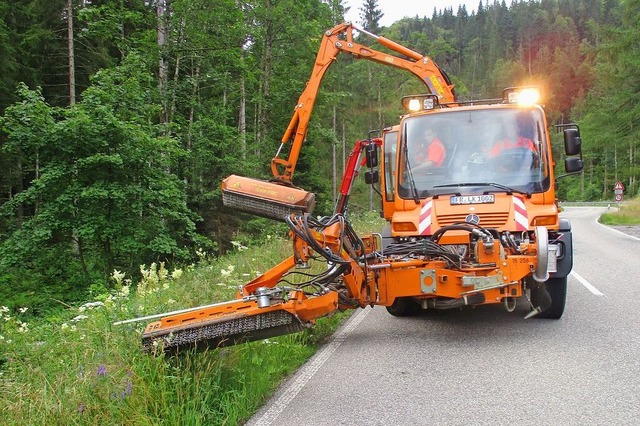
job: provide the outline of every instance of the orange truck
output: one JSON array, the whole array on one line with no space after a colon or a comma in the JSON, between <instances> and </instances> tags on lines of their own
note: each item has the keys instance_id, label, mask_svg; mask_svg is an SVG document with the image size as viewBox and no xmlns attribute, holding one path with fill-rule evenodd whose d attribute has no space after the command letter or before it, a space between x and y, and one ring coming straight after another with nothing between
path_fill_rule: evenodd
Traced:
<instances>
[{"instance_id":1,"label":"orange truck","mask_svg":"<svg viewBox=\"0 0 640 426\"><path fill-rule=\"evenodd\" d=\"M150 321L141 338L146 349L159 346L169 353L192 348L211 348L300 331L313 325L316 319L343 310L383 305L393 316L407 316L434 309L448 309L501 303L507 311L514 311L518 304L527 304L527 317L559 319L564 312L568 275L572 268L572 243L570 222L559 217L550 130L535 87L507 88L501 98L466 102L456 99L450 79L431 59L383 37L379 37L345 23L325 32L310 80L295 107L294 114L271 165L273 177L268 181L232 175L222 182L223 201L228 206L285 221L291 229L292 255L241 288L235 300L142 318ZM333 216L318 218L311 215L316 195L294 186L292 179L322 77L340 52L403 69L421 79L429 93L401 99L406 111L398 125L381 130L380 137L358 141L349 158ZM353 180L366 165L365 182L378 186L382 197L382 213L388 224L379 234L359 235L353 230L346 213ZM566 174L577 173L583 168L579 128L573 124L563 126ZM295 268L306 267L311 259L321 258L328 266L301 283L287 278ZM355 29L370 36L394 54L381 52L357 43L352 35Z\"/></svg>"}]
</instances>

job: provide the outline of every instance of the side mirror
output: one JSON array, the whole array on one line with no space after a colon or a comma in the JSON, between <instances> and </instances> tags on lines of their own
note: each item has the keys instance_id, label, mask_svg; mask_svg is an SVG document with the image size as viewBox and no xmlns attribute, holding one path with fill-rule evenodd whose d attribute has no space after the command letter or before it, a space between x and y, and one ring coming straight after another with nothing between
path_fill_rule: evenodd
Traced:
<instances>
[{"instance_id":1,"label":"side mirror","mask_svg":"<svg viewBox=\"0 0 640 426\"><path fill-rule=\"evenodd\" d=\"M581 141L579 129L575 128L569 128L564 130L564 138L565 152L567 156L578 155L581 153Z\"/></svg>"},{"instance_id":2,"label":"side mirror","mask_svg":"<svg viewBox=\"0 0 640 426\"><path fill-rule=\"evenodd\" d=\"M378 182L379 182L379 172L376 170L370 170L366 172L365 173L365 180L366 184L374 184Z\"/></svg>"},{"instance_id":3,"label":"side mirror","mask_svg":"<svg viewBox=\"0 0 640 426\"><path fill-rule=\"evenodd\" d=\"M583 160L579 157L569 157L565 159L565 169L567 173L575 173L579 172L583 169L584 165Z\"/></svg>"},{"instance_id":4,"label":"side mirror","mask_svg":"<svg viewBox=\"0 0 640 426\"><path fill-rule=\"evenodd\" d=\"M369 168L374 168L378 166L378 155L377 146L374 144L370 144L366 146L365 157L366 155L366 166Z\"/></svg>"}]
</instances>

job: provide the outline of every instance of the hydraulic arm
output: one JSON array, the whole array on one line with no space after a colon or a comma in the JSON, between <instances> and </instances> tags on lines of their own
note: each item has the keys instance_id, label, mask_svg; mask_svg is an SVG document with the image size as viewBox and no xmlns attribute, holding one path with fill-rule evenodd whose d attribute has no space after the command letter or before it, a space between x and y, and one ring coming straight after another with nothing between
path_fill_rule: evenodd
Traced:
<instances>
[{"instance_id":1,"label":"hydraulic arm","mask_svg":"<svg viewBox=\"0 0 640 426\"><path fill-rule=\"evenodd\" d=\"M450 82L448 76L427 56L422 55L388 39L357 28L349 23L343 23L325 32L314 65L310 78L295 107L293 116L282 138L282 143L276 155L272 160L271 167L273 175L276 180L290 184L302 145L305 139L309 121L321 82L330 65L336 60L339 53L348 53L360 59L365 59L405 70L417 76L428 88L430 92L437 95L441 102L454 102L453 86ZM362 45L354 41L353 33L354 29L372 37L381 45L407 58L384 53ZM288 158L284 159L279 157L283 148L286 143L291 143Z\"/></svg>"},{"instance_id":2,"label":"hydraulic arm","mask_svg":"<svg viewBox=\"0 0 640 426\"><path fill-rule=\"evenodd\" d=\"M507 234L463 223L442 228L430 237L389 244L383 249L380 236L370 235L359 237L344 216L353 181L366 159L366 153L381 143L381 139L370 139L357 142L351 154L341 187L341 193L334 216L316 219L307 213L286 217L292 241L293 254L270 270L246 284L239 290L236 300L168 314L147 326L143 335L143 346L148 350L158 347L169 353L192 348L212 348L301 331L314 324L316 319L341 310L380 305L393 309L401 302L410 299L426 308L445 309L510 300L523 296L521 283L531 272L536 280L544 281L548 278L547 267L548 242L546 228L538 227L517 247ZM315 273L306 272L304 282L295 281L296 268L306 268L312 259L324 261L327 265ZM465 243L451 246L441 244L440 240L450 231L466 233Z\"/></svg>"},{"instance_id":3,"label":"hydraulic arm","mask_svg":"<svg viewBox=\"0 0 640 426\"><path fill-rule=\"evenodd\" d=\"M280 220L292 213L312 212L315 202L315 195L293 186L292 179L303 143L306 137L309 122L321 82L325 74L340 53L347 53L361 59L369 60L408 71L420 79L430 92L438 96L442 102L455 102L453 86L445 73L427 56L422 55L383 37L378 36L357 28L349 23L343 23L325 32L323 36L310 78L295 107L293 115L282 138L280 147L271 162L272 177L271 182L232 175L225 179L222 184L223 202L227 206ZM377 43L402 56L381 52L360 44L354 40L353 31L359 31L375 39ZM286 145L289 145L288 156L284 159L282 155Z\"/></svg>"}]
</instances>

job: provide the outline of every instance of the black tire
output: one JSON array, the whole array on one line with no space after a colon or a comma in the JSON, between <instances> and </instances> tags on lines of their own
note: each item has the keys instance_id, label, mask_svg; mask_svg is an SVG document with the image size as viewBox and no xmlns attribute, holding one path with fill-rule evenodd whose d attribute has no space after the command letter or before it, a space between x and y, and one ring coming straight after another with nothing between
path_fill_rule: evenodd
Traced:
<instances>
[{"instance_id":1,"label":"black tire","mask_svg":"<svg viewBox=\"0 0 640 426\"><path fill-rule=\"evenodd\" d=\"M404 297L396 298L391 306L386 306L387 312L396 317L404 317L415 316L419 314L421 310L420 305L410 298Z\"/></svg>"},{"instance_id":2,"label":"black tire","mask_svg":"<svg viewBox=\"0 0 640 426\"><path fill-rule=\"evenodd\" d=\"M550 319L560 319L562 316L565 308L567 292L567 276L559 278L551 278L544 283L551 298L551 303L550 307L536 316L537 318Z\"/></svg>"}]
</instances>

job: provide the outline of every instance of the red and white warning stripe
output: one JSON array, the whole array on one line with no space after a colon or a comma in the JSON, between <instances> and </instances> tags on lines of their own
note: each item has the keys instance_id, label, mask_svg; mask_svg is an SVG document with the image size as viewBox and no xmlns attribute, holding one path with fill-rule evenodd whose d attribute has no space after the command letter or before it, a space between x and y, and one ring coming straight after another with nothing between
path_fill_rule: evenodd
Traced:
<instances>
[{"instance_id":1,"label":"red and white warning stripe","mask_svg":"<svg viewBox=\"0 0 640 426\"><path fill-rule=\"evenodd\" d=\"M516 231L524 231L528 230L529 226L528 214L525 203L521 197L517 196L513 196L514 213L514 217L516 224Z\"/></svg>"},{"instance_id":2,"label":"red and white warning stripe","mask_svg":"<svg viewBox=\"0 0 640 426\"><path fill-rule=\"evenodd\" d=\"M419 220L419 235L430 235L430 227L432 223L432 219L431 215L432 211L433 202L434 201L430 200L424 204L421 209Z\"/></svg>"}]
</instances>

